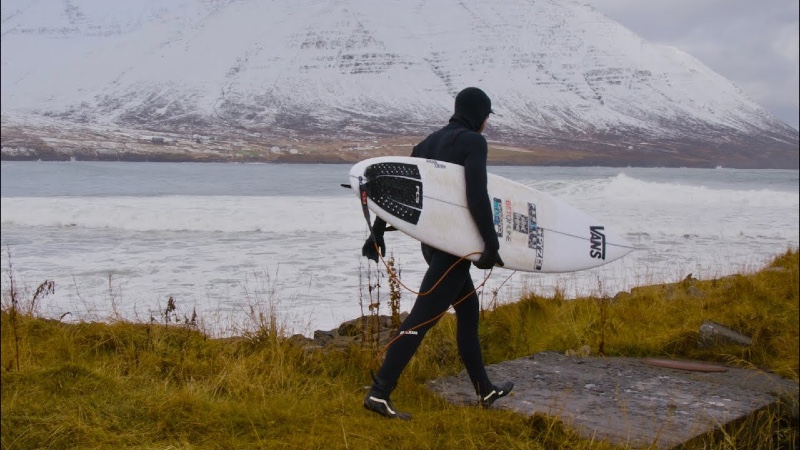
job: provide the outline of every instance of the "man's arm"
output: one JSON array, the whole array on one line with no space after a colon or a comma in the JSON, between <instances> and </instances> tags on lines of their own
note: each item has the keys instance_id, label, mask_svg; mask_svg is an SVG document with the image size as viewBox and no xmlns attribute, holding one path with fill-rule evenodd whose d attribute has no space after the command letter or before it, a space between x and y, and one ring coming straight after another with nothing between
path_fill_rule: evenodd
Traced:
<instances>
[{"instance_id":1,"label":"man's arm","mask_svg":"<svg viewBox=\"0 0 800 450\"><path fill-rule=\"evenodd\" d=\"M499 243L494 225L493 216L487 190L487 174L486 170L488 147L484 137L476 133L465 133L467 152L466 158L464 163L467 201L468 207L486 247L483 251L490 250L496 251L499 247Z\"/></svg>"}]
</instances>

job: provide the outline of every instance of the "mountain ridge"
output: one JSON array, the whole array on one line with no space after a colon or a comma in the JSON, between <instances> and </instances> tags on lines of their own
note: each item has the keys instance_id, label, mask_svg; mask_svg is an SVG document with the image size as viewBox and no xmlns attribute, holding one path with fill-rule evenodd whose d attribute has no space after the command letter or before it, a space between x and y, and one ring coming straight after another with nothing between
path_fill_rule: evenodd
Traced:
<instances>
[{"instance_id":1,"label":"mountain ridge","mask_svg":"<svg viewBox=\"0 0 800 450\"><path fill-rule=\"evenodd\" d=\"M612 164L614 157L635 165L684 165L798 168L798 133L747 97L740 89L679 49L654 45L580 2L444 0L407 2L323 1L145 0L121 7L98 0L29 3L21 0L4 0L2 6L3 148L20 148L5 136L6 132L35 134L37 120L20 120L21 114L50 117L63 135L89 133L93 124L115 128L191 136L199 133L233 141L241 131L252 145L272 146L271 142L296 139L341 143L372 139L383 141L426 134L447 122L456 91L471 84L482 87L492 98L495 112L486 133L488 140L522 148L552 147L575 153L584 164ZM70 148L81 146L80 138L74 138Z\"/></svg>"}]
</instances>

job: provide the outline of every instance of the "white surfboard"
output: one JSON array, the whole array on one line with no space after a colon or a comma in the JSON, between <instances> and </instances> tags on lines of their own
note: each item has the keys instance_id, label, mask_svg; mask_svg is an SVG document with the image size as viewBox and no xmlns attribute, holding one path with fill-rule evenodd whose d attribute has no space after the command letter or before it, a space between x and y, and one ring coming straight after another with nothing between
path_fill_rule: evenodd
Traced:
<instances>
[{"instance_id":1,"label":"white surfboard","mask_svg":"<svg viewBox=\"0 0 800 450\"><path fill-rule=\"evenodd\" d=\"M500 244L499 253L507 269L534 272L572 272L596 267L620 258L634 248L603 222L554 197L500 176L488 174L488 192L494 216L494 222ZM349 174L351 187L360 198L363 186L369 210L397 229L420 241L451 254L461 256L483 251L484 243L468 210L463 166L434 160L408 157L378 157L362 161L353 166ZM479 254L468 257L474 261L479 258Z\"/></svg>"}]
</instances>

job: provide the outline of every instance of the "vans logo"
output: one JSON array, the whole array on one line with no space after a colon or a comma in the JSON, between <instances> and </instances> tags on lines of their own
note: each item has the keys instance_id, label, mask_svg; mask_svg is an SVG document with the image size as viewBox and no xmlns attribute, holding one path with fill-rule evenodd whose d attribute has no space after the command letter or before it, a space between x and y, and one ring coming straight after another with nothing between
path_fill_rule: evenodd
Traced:
<instances>
[{"instance_id":1,"label":"vans logo","mask_svg":"<svg viewBox=\"0 0 800 450\"><path fill-rule=\"evenodd\" d=\"M603 226L590 226L590 258L605 260L606 250L606 240Z\"/></svg>"}]
</instances>

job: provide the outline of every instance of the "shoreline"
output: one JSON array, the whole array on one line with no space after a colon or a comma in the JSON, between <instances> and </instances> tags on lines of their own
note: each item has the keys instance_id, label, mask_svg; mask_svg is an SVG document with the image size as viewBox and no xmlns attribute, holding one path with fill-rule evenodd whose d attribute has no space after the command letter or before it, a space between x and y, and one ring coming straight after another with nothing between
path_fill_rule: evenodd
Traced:
<instances>
[{"instance_id":1,"label":"shoreline","mask_svg":"<svg viewBox=\"0 0 800 450\"><path fill-rule=\"evenodd\" d=\"M352 164L368 158L382 156L409 156L412 148L426 136L413 134L382 134L334 132L299 132L281 129L254 130L213 128L199 132L192 130L163 130L128 128L107 124L78 124L55 120L26 123L3 117L0 161L71 161L170 162L208 162ZM797 151L767 151L761 141L746 141L736 144L725 142L702 142L691 136L681 139L647 138L622 135L572 136L512 136L496 135L490 130L485 134L489 147L488 162L493 165L584 167L641 167L773 169L800 168L800 160Z\"/></svg>"},{"instance_id":2,"label":"shoreline","mask_svg":"<svg viewBox=\"0 0 800 450\"><path fill-rule=\"evenodd\" d=\"M307 164L352 165L366 159L384 156L409 156L403 153L376 152L352 157L342 157L338 155L311 155L307 154L278 157L256 157L244 158L202 155L179 155L167 153L153 153L147 154L133 153L86 155L81 154L45 155L36 154L14 155L3 153L0 157L0 162L76 162L169 163L220 163L243 164L283 164L298 165ZM659 168L674 169L726 169L749 170L800 170L800 168L788 167L743 167L720 164L662 164L664 161L654 161L650 164L609 161L589 161L591 162L557 159L543 160L534 156L507 159L494 155L490 144L488 166L529 167L557 167L580 168L586 167L655 169Z\"/></svg>"}]
</instances>

